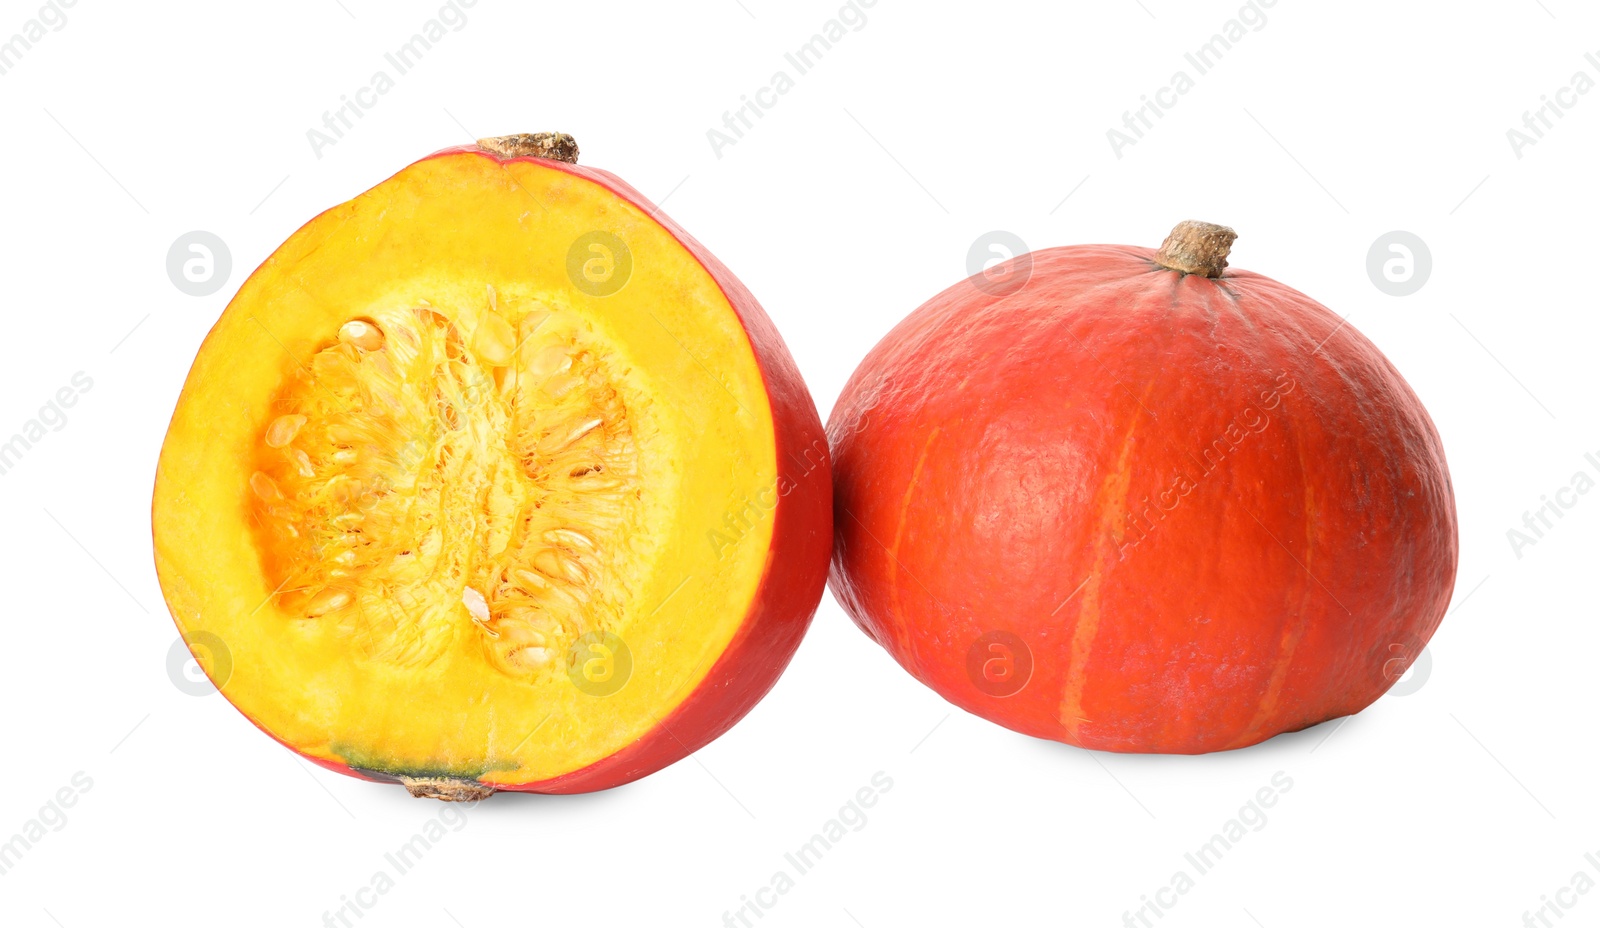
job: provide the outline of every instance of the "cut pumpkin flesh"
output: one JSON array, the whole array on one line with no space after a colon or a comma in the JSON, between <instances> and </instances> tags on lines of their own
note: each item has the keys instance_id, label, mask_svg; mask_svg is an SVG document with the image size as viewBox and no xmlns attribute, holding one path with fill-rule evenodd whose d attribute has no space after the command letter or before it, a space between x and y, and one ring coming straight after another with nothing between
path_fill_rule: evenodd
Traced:
<instances>
[{"instance_id":1,"label":"cut pumpkin flesh","mask_svg":"<svg viewBox=\"0 0 1600 928\"><path fill-rule=\"evenodd\" d=\"M227 648L233 669L218 687L246 716L287 746L334 769L406 783L416 794L468 799L494 789L573 791L617 785L678 759L726 729L768 689L794 650L820 595L830 541L827 453L816 412L782 343L753 299L714 258L618 179L496 140L435 154L301 228L243 286L202 346L176 408L159 466L153 508L157 569L172 613L192 648L200 632Z\"/></svg>"}]
</instances>

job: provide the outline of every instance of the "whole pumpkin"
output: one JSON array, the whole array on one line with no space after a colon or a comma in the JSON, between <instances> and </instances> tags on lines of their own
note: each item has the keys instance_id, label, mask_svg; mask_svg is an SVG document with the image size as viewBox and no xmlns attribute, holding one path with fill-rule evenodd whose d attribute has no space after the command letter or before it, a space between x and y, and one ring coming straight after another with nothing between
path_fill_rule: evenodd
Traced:
<instances>
[{"instance_id":1,"label":"whole pumpkin","mask_svg":"<svg viewBox=\"0 0 1600 928\"><path fill-rule=\"evenodd\" d=\"M1125 752L1200 753L1241 747L1364 709L1400 678L1439 626L1452 592L1457 565L1457 529L1452 488L1439 435L1417 397L1379 349L1332 311L1280 282L1226 266L1233 230L1186 221L1157 249L1105 245L1056 248L1023 255L943 291L904 320L871 351L844 388L827 426L835 464L835 547L829 585L850 616L912 674L954 704L1019 732L1094 749Z\"/></svg>"}]
</instances>

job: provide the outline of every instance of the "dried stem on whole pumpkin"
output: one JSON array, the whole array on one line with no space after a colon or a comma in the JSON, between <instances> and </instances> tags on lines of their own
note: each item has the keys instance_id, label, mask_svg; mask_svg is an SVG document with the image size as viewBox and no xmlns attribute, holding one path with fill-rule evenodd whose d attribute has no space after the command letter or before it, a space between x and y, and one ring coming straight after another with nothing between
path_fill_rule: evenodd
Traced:
<instances>
[{"instance_id":1,"label":"dried stem on whole pumpkin","mask_svg":"<svg viewBox=\"0 0 1600 928\"><path fill-rule=\"evenodd\" d=\"M1188 274L1196 274L1210 278L1220 278L1228 264L1226 259L1238 234L1230 227L1199 221L1188 220L1179 223L1166 238L1154 259L1158 265Z\"/></svg>"}]
</instances>

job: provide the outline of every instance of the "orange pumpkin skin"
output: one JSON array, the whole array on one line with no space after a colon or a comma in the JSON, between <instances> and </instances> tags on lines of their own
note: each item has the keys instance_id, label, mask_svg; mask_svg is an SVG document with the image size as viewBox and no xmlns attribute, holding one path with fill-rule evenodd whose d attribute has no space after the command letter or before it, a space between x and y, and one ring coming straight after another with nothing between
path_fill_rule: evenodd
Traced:
<instances>
[{"instance_id":1,"label":"orange pumpkin skin","mask_svg":"<svg viewBox=\"0 0 1600 928\"><path fill-rule=\"evenodd\" d=\"M1258 274L1230 269L1217 278L1163 268L1150 248L1086 245L1036 252L997 270L1012 275L1031 257L1032 275L1019 290L997 296L976 277L943 291L904 320L872 350L843 390L827 427L834 457L836 541L829 586L855 622L915 676L954 704L1019 732L1098 750L1194 754L1241 747L1364 709L1386 691L1418 655L1443 618L1456 577L1458 525L1441 440L1420 401L1380 351L1340 317L1301 293Z\"/></svg>"}]
</instances>

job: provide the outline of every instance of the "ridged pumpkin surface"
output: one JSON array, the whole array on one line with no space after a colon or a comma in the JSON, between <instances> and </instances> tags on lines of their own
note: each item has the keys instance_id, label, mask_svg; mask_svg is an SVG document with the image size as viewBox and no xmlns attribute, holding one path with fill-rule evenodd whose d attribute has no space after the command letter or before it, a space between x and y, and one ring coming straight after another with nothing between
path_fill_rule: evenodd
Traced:
<instances>
[{"instance_id":1,"label":"ridged pumpkin surface","mask_svg":"<svg viewBox=\"0 0 1600 928\"><path fill-rule=\"evenodd\" d=\"M1457 534L1453 496L1440 439L1417 397L1373 343L1316 301L1265 276L1230 269L1217 278L1163 268L1150 248L1087 245L1034 252L1028 283L1006 295L968 279L928 301L874 348L846 386L829 423L836 473L833 590L855 621L915 676L957 705L1027 734L1111 751L1196 753L1235 748L1361 710L1387 690L1427 643L1444 614L1456 578Z\"/></svg>"}]
</instances>

